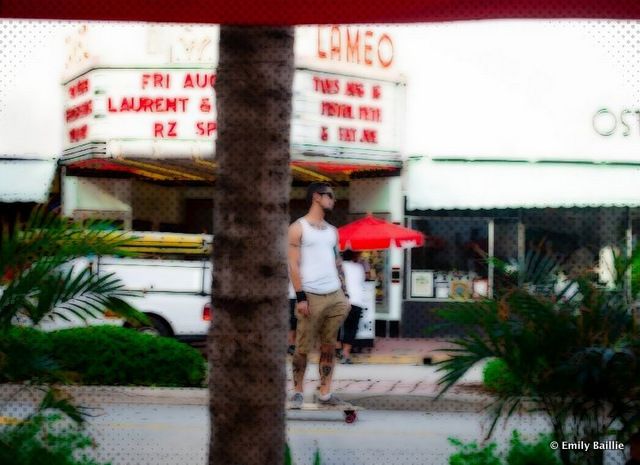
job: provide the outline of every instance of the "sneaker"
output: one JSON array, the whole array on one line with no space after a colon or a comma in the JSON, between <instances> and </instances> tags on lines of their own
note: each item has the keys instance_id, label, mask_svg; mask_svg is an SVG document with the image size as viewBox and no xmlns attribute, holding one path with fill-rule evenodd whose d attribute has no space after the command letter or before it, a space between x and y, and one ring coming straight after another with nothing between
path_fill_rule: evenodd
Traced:
<instances>
[{"instance_id":1,"label":"sneaker","mask_svg":"<svg viewBox=\"0 0 640 465\"><path fill-rule=\"evenodd\" d=\"M287 353L290 355L294 355L295 351L295 345L289 345L288 350L287 348Z\"/></svg>"},{"instance_id":2,"label":"sneaker","mask_svg":"<svg viewBox=\"0 0 640 465\"><path fill-rule=\"evenodd\" d=\"M335 357L340 360L344 357L343 356L342 349L335 349Z\"/></svg>"},{"instance_id":3,"label":"sneaker","mask_svg":"<svg viewBox=\"0 0 640 465\"><path fill-rule=\"evenodd\" d=\"M323 400L318 396L316 399L318 405L325 406L343 406L347 407L351 405L347 402L343 401L334 394L332 392L328 400Z\"/></svg>"},{"instance_id":4,"label":"sneaker","mask_svg":"<svg viewBox=\"0 0 640 465\"><path fill-rule=\"evenodd\" d=\"M341 364L353 364L352 359L350 357L346 357L341 360Z\"/></svg>"},{"instance_id":5,"label":"sneaker","mask_svg":"<svg viewBox=\"0 0 640 465\"><path fill-rule=\"evenodd\" d=\"M303 393L297 392L292 396L290 403L290 408L293 409L301 409L303 405L304 401Z\"/></svg>"}]
</instances>

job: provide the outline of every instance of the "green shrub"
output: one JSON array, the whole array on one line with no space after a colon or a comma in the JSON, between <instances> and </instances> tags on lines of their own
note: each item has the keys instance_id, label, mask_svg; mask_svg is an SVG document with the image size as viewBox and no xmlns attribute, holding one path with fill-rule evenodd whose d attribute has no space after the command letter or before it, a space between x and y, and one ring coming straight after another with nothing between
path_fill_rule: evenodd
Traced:
<instances>
[{"instance_id":1,"label":"green shrub","mask_svg":"<svg viewBox=\"0 0 640 465\"><path fill-rule=\"evenodd\" d=\"M449 465L503 465L500 459L496 454L496 443L491 443L484 447L480 447L474 442L464 444L459 440L453 438L449 438L450 443L457 447L458 451L449 457Z\"/></svg>"},{"instance_id":2,"label":"green shrub","mask_svg":"<svg viewBox=\"0 0 640 465\"><path fill-rule=\"evenodd\" d=\"M289 446L287 442L285 445L285 465L293 465L291 451Z\"/></svg>"},{"instance_id":3,"label":"green shrub","mask_svg":"<svg viewBox=\"0 0 640 465\"><path fill-rule=\"evenodd\" d=\"M293 465L292 457L290 448L287 442L285 445L285 465ZM321 459L320 452L318 448L316 448L313 459L313 465L322 465Z\"/></svg>"},{"instance_id":4,"label":"green shrub","mask_svg":"<svg viewBox=\"0 0 640 465\"><path fill-rule=\"evenodd\" d=\"M202 385L205 375L205 361L199 352L193 348L172 339L138 333L134 330L112 326L93 326L57 331L51 334L52 340L53 358L58 361L62 369L78 374L83 384L175 386L185 387Z\"/></svg>"},{"instance_id":5,"label":"green shrub","mask_svg":"<svg viewBox=\"0 0 640 465\"><path fill-rule=\"evenodd\" d=\"M519 384L515 376L510 371L505 362L501 358L496 358L488 361L483 370L483 382L485 387L490 390L499 393L509 393L518 392Z\"/></svg>"},{"instance_id":6,"label":"green shrub","mask_svg":"<svg viewBox=\"0 0 640 465\"><path fill-rule=\"evenodd\" d=\"M49 382L63 378L67 381L91 385L128 385L189 387L202 385L205 378L205 361L197 350L172 339L142 334L130 329L105 325L68 329L47 333L25 328L14 328L8 332L8 337L2 337L0 352L6 355L0 359L0 364L4 363L5 369L0 370L0 382L35 380ZM33 366L38 363L42 366L40 371L34 371ZM29 358L29 365L24 361Z\"/></svg>"},{"instance_id":7,"label":"green shrub","mask_svg":"<svg viewBox=\"0 0 640 465\"><path fill-rule=\"evenodd\" d=\"M519 431L513 431L510 443L510 449L507 455L506 460L507 465L561 465L561 461L558 457L556 452L548 446L552 439L550 435L541 435L536 442L529 444L523 443L520 439Z\"/></svg>"},{"instance_id":8,"label":"green shrub","mask_svg":"<svg viewBox=\"0 0 640 465\"><path fill-rule=\"evenodd\" d=\"M0 429L0 464L23 465L100 465L87 454L86 449L94 446L93 440L83 432L80 426L65 419L63 415L59 413L41 412L18 424Z\"/></svg>"},{"instance_id":9,"label":"green shrub","mask_svg":"<svg viewBox=\"0 0 640 465\"><path fill-rule=\"evenodd\" d=\"M40 381L51 381L56 366L56 362L51 358L51 341L47 334L31 328L15 327L5 331L0 332L0 382L18 382L27 380Z\"/></svg>"},{"instance_id":10,"label":"green shrub","mask_svg":"<svg viewBox=\"0 0 640 465\"><path fill-rule=\"evenodd\" d=\"M551 439L550 435L540 435L537 440L532 443L522 443L519 432L514 430L510 442L510 446L505 459L504 454L499 454L495 451L497 447L495 443L491 443L483 447L479 447L476 442L464 443L461 441L450 437L449 440L458 450L449 457L449 465L562 465L556 451L552 450L549 446Z\"/></svg>"}]
</instances>

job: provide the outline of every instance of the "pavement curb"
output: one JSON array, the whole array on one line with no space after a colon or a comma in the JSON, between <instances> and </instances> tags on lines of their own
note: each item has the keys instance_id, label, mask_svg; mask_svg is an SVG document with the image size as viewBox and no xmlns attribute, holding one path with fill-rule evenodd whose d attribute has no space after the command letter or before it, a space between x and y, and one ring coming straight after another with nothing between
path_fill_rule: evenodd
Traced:
<instances>
[{"instance_id":1,"label":"pavement curb","mask_svg":"<svg viewBox=\"0 0 640 465\"><path fill-rule=\"evenodd\" d=\"M103 404L150 404L173 405L208 405L208 390L204 388L163 388L100 386L62 386L58 388L71 397L75 403L88 407L98 407ZM438 401L431 395L380 393L344 393L339 394L342 399L367 409L385 410L440 412L479 412L494 399L487 395L447 392ZM0 403L9 402L39 403L44 395L44 390L40 387L11 384L0 385Z\"/></svg>"},{"instance_id":2,"label":"pavement curb","mask_svg":"<svg viewBox=\"0 0 640 465\"><path fill-rule=\"evenodd\" d=\"M77 404L89 406L93 405L118 403L131 404L194 405L208 405L208 390L204 388L164 388L142 387L100 386L57 386L55 387L67 395ZM31 386L11 384L0 386L0 402L16 402L39 403L44 396L44 388L37 386Z\"/></svg>"},{"instance_id":3,"label":"pavement curb","mask_svg":"<svg viewBox=\"0 0 640 465\"><path fill-rule=\"evenodd\" d=\"M424 355L398 354L353 354L351 358L354 364L381 365L413 365L417 366L428 365L433 365L451 358L450 354L442 353L429 353ZM318 363L319 356L316 353L309 356L309 363Z\"/></svg>"},{"instance_id":4,"label":"pavement curb","mask_svg":"<svg viewBox=\"0 0 640 465\"><path fill-rule=\"evenodd\" d=\"M426 413L451 413L455 412L476 413L480 412L488 406L493 400L491 397L467 395L447 394L438 399L433 396L405 394L384 394L378 395L341 393L341 398L363 408L375 410L416 411L422 411Z\"/></svg>"}]
</instances>

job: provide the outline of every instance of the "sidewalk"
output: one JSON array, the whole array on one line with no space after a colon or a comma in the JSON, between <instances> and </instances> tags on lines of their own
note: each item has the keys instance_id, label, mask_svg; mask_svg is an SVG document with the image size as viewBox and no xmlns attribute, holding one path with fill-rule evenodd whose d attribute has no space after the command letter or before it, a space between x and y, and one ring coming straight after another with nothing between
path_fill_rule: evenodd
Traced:
<instances>
[{"instance_id":1,"label":"sidewalk","mask_svg":"<svg viewBox=\"0 0 640 465\"><path fill-rule=\"evenodd\" d=\"M474 367L461 381L438 400L434 400L440 389L437 382L441 374L437 372L437 367L428 365L390 364L392 365L359 363L354 365L337 365L334 376L333 389L339 397L368 409L383 410L399 410L433 412L477 412L493 400L479 389L481 380L482 366ZM200 405L204 406L208 404L208 390L204 388L159 388L104 386L70 386L63 388L81 405L98 407L102 404L117 403L181 405ZM0 385L0 405L15 395L14 401L37 402L41 394L25 391L22 385ZM311 403L318 383L318 365L311 362L307 369L307 378L305 382L305 399ZM287 362L288 396L292 388L290 362ZM416 357L418 353L424 354L416 348L410 353L391 355L395 356ZM395 345L396 350L408 350ZM372 357L380 356L375 352Z\"/></svg>"},{"instance_id":2,"label":"sidewalk","mask_svg":"<svg viewBox=\"0 0 640 465\"><path fill-rule=\"evenodd\" d=\"M412 339L390 338L375 338L374 347L370 349L363 349L363 353L352 353L352 359L355 364L391 364L414 365L429 365L443 360L449 357L446 353L442 351L456 346L446 339ZM317 363L317 355L312 355L310 360Z\"/></svg>"}]
</instances>

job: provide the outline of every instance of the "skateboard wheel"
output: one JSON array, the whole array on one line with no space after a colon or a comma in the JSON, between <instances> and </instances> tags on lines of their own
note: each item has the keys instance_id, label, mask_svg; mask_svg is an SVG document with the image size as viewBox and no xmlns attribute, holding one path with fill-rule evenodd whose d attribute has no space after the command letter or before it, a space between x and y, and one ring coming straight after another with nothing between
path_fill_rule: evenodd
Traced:
<instances>
[{"instance_id":1,"label":"skateboard wheel","mask_svg":"<svg viewBox=\"0 0 640 465\"><path fill-rule=\"evenodd\" d=\"M353 423L356 421L357 417L357 415L355 411L351 411L353 412L347 412L345 415L345 422L349 424Z\"/></svg>"}]
</instances>

